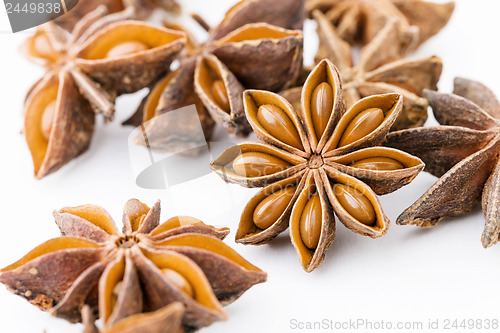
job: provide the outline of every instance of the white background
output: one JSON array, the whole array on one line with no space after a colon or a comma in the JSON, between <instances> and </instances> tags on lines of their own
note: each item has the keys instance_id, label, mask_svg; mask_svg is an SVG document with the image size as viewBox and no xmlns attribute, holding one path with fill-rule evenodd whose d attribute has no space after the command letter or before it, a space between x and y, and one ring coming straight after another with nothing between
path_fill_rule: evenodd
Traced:
<instances>
[{"instance_id":1,"label":"white background","mask_svg":"<svg viewBox=\"0 0 500 333\"><path fill-rule=\"evenodd\" d=\"M500 245L486 250L479 243L485 220L479 208L465 217L446 220L431 230L421 230L415 227L393 225L386 236L374 240L354 234L338 223L337 236L322 265L311 274L303 272L286 231L269 245L257 247L235 244L234 237L241 210L255 191L234 185L227 185L214 174L166 190L147 190L136 187L126 141L131 129L120 127L120 122L131 114L144 92L120 98L117 107L117 121L109 125L98 125L89 151L53 175L39 181L33 178L30 153L20 132L23 125L22 108L24 95L32 83L43 74L43 70L24 59L17 52L18 45L32 32L10 33L4 8L0 6L0 58L0 143L1 147L0 198L1 225L0 268L8 265L45 240L58 236L58 231L52 219L52 210L67 206L91 203L103 205L119 223L125 201L133 196L151 205L158 198L162 199L162 219L179 214L195 216L210 224L231 227L232 231L226 242L250 261L269 273L268 282L252 288L236 302L226 308L230 320L207 327L203 332L313 332L309 330L292 329L291 321L319 321L325 319L341 322L359 319L390 322L421 321L426 332L428 320L463 319L500 319L499 305ZM448 26L438 35L423 45L412 57L426 57L434 54L443 57L444 69L439 86L441 91L451 92L453 77L462 76L482 81L500 95L499 60L500 2L493 0L458 0L455 12ZM0 286L0 332L81 332L81 325L70 325L39 310ZM393 221L437 179L427 174L420 174L413 183L395 193L381 198L386 214ZM209 7L206 0L184 1L186 11L196 11L214 26L234 0L211 0ZM310 21L306 27L306 59L310 64L317 44L313 25ZM214 140L227 140L225 133L219 129ZM198 36L203 39L202 31L196 30Z\"/></svg>"}]
</instances>

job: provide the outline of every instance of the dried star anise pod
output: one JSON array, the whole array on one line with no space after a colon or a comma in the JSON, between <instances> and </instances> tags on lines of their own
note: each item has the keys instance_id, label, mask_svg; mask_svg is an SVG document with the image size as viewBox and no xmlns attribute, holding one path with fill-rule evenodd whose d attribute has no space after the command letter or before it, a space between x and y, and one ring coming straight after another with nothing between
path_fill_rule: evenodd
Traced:
<instances>
[{"instance_id":1,"label":"dried star anise pod","mask_svg":"<svg viewBox=\"0 0 500 333\"><path fill-rule=\"evenodd\" d=\"M181 303L175 302L177 303L172 303L156 311L149 313L141 313L127 317L113 325L112 327L106 327L100 330L96 327L94 315L92 309L87 305L84 306L82 310L82 322L85 326L82 333L162 333L181 333L185 331L182 328L182 317L185 309Z\"/></svg>"},{"instance_id":2,"label":"dried star anise pod","mask_svg":"<svg viewBox=\"0 0 500 333\"><path fill-rule=\"evenodd\" d=\"M82 0L73 9L55 20L54 22L65 29L69 31L73 30L78 21L87 14L94 10L101 5L105 5L110 13L114 13L122 11L128 8L132 8L134 11L134 17L138 19L144 19L151 15L155 9L161 9L167 12L178 14L181 10L180 5L174 0Z\"/></svg>"},{"instance_id":3,"label":"dried star anise pod","mask_svg":"<svg viewBox=\"0 0 500 333\"><path fill-rule=\"evenodd\" d=\"M318 24L319 47L316 58L317 62L324 58L331 60L339 69L343 84L343 94L348 108L362 98L376 94L397 93L403 95L403 110L390 130L396 130L424 125L427 118L428 101L422 97L424 89L436 90L442 70L442 62L440 58L435 56L422 59L399 59L404 55L404 51L412 37L398 31L396 20L389 20L372 41L361 49L358 62L353 64L353 54L350 45L337 36L334 28L321 12L315 11L313 15ZM300 99L299 88L282 93L286 98L290 97L292 104L298 104Z\"/></svg>"},{"instance_id":4,"label":"dried star anise pod","mask_svg":"<svg viewBox=\"0 0 500 333\"><path fill-rule=\"evenodd\" d=\"M386 145L404 150L420 157L426 164L426 171L440 178L432 187L398 217L397 223L402 225L411 224L424 228L433 227L444 218L465 215L475 208L481 202L486 221L481 243L485 248L497 243L500 233L500 213L498 209L500 202L500 164L498 160L500 149L500 104L493 92L481 83L463 78L456 78L454 84L454 94L446 94L425 90L425 94L432 108L436 119L443 126L410 129L391 133L387 138Z\"/></svg>"},{"instance_id":5,"label":"dried star anise pod","mask_svg":"<svg viewBox=\"0 0 500 333\"><path fill-rule=\"evenodd\" d=\"M221 241L230 231L226 228L217 229L190 217L174 217L159 225L160 211L159 201L151 208L135 199L130 199L125 205L123 217L123 233L119 232L109 214L102 207L91 205L64 208L54 213L56 223L61 231L62 236L41 244L17 262L0 270L0 281L16 294L24 297L33 304L58 316L73 322L81 321L81 309L86 304L98 310L105 327L109 328L130 316L155 311L173 302L180 302L186 306L182 321L185 330L193 330L227 318L221 306L232 302L253 285L266 281L266 274L248 262Z\"/></svg>"},{"instance_id":6,"label":"dried star anise pod","mask_svg":"<svg viewBox=\"0 0 500 333\"><path fill-rule=\"evenodd\" d=\"M106 11L105 7L101 7L84 17L75 27L71 36L53 24L44 25L22 45L22 51L31 59L43 65L47 70L46 74L29 90L25 105L25 122L24 131L27 143L32 155L35 177L41 178L55 171L85 151L89 146L94 128L94 111L103 114L106 119L112 119L114 112L114 100L117 95L134 92L148 85L166 70L175 56L182 48L185 42L185 35L181 32L162 28L140 21L126 20L129 11L105 16Z\"/></svg>"},{"instance_id":7,"label":"dried star anise pod","mask_svg":"<svg viewBox=\"0 0 500 333\"><path fill-rule=\"evenodd\" d=\"M192 41L186 45L178 69L157 82L138 110L139 117L134 117L145 123L150 147L168 150L177 149L181 142L188 140L192 129L192 121L170 121L158 116L190 104L196 104L206 139L210 138L215 121L237 136L247 136L251 130L243 110L242 94L244 87L277 91L294 85L302 67L303 36L301 30L288 30L288 28L302 28L304 12L302 0L287 0L279 2L272 0L246 0L240 2L230 9L219 25L209 31L208 40L200 45Z\"/></svg>"},{"instance_id":8,"label":"dried star anise pod","mask_svg":"<svg viewBox=\"0 0 500 333\"><path fill-rule=\"evenodd\" d=\"M361 100L345 112L339 73L333 64L325 59L316 66L307 79L302 90L301 109L295 109L281 96L266 91L248 90L244 93L245 111L256 135L263 143L254 142L244 143L227 150L212 163L212 167L224 180L248 187L264 187L244 207L235 241L245 244L260 244L267 243L290 226L290 235L303 267L308 272L314 270L322 261L335 236L335 215L348 228L357 233L374 238L382 236L389 228L389 221L385 215L376 195L390 193L407 184L424 168L424 164L417 158L401 151L377 146L385 137L402 108L402 96L397 94L376 95Z\"/></svg>"},{"instance_id":9,"label":"dried star anise pod","mask_svg":"<svg viewBox=\"0 0 500 333\"><path fill-rule=\"evenodd\" d=\"M373 39L389 20L396 19L400 30L408 32L418 32L418 41L412 46L417 47L440 31L448 22L453 12L455 5L454 1L442 4L419 0L306 0L306 9L311 15L314 10L319 10L326 14L326 18L336 27L339 37L351 44L367 44Z\"/></svg>"}]
</instances>

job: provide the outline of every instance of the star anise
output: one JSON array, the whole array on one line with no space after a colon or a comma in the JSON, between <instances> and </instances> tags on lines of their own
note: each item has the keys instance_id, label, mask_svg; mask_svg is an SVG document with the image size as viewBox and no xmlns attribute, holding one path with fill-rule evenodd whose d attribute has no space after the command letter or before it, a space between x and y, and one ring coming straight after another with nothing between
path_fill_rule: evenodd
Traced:
<instances>
[{"instance_id":1,"label":"star anise","mask_svg":"<svg viewBox=\"0 0 500 333\"><path fill-rule=\"evenodd\" d=\"M84 306L82 310L82 322L85 326L82 333L161 333L182 333L182 317L185 309L181 303L176 302L168 305L154 312L136 314L119 321L111 327L100 330L96 327L94 315L91 308L87 305Z\"/></svg>"},{"instance_id":2,"label":"star anise","mask_svg":"<svg viewBox=\"0 0 500 333\"><path fill-rule=\"evenodd\" d=\"M0 281L15 293L26 298L33 304L58 316L73 322L81 321L81 308L87 304L98 311L107 329L134 315L155 311L173 302L184 303L185 309L182 321L187 330L196 329L226 318L222 305L232 302L253 285L266 280L266 274L248 262L221 241L230 231L226 228L217 229L190 217L174 217L159 225L160 205L159 201L151 208L133 198L126 203L123 216L123 233L119 232L109 214L102 207L91 205L64 208L54 213L56 223L61 231L61 237L50 240L40 245L14 264L0 270Z\"/></svg>"},{"instance_id":3,"label":"star anise","mask_svg":"<svg viewBox=\"0 0 500 333\"><path fill-rule=\"evenodd\" d=\"M396 130L424 125L427 118L428 101L422 97L424 89L436 90L442 70L442 62L440 58L435 56L422 59L401 59L413 37L397 30L397 21L390 19L373 40L361 49L357 63L353 64L353 52L350 46L339 37L332 25L321 12L315 11L313 15L318 24L319 46L316 61L327 58L337 66L341 74L343 85L343 92L348 108L364 97L377 94L396 93L403 95L403 110L390 130ZM284 92L284 96L293 100L293 94L297 103L300 99L299 88L293 88L287 92Z\"/></svg>"},{"instance_id":4,"label":"star anise","mask_svg":"<svg viewBox=\"0 0 500 333\"><path fill-rule=\"evenodd\" d=\"M330 22L335 26L340 37L351 44L368 44L385 25L389 20L396 19L400 30L418 34L418 41L413 45L414 49L439 32L448 22L453 12L455 5L453 1L442 4L419 0L307 0L306 5L307 10L311 15L314 10L321 10Z\"/></svg>"},{"instance_id":5,"label":"star anise","mask_svg":"<svg viewBox=\"0 0 500 333\"><path fill-rule=\"evenodd\" d=\"M144 19L151 15L155 9L161 9L167 12L174 13L179 13L181 10L180 5L174 0L85 0L79 1L76 6L68 12L54 21L57 24L69 31L73 30L78 21L84 16L94 10L101 5L105 5L110 13L114 13L122 11L128 8L132 8L134 11L134 17L138 19Z\"/></svg>"},{"instance_id":6,"label":"star anise","mask_svg":"<svg viewBox=\"0 0 500 333\"><path fill-rule=\"evenodd\" d=\"M335 236L335 215L348 228L357 233L374 238L382 236L389 228L389 221L385 215L376 195L390 193L412 181L425 166L418 158L398 150L379 147L402 108L402 96L397 94L376 95L361 100L346 111L338 71L330 61L325 59L318 64L309 75L302 90L301 109L295 109L281 96L266 91L248 90L244 93L245 111L256 136L265 143L252 142L240 144L227 150L212 163L212 167L224 180L248 187L264 187L244 207L235 241L245 244L260 244L267 243L290 226L290 235L303 267L308 272L314 270L322 261Z\"/></svg>"},{"instance_id":7,"label":"star anise","mask_svg":"<svg viewBox=\"0 0 500 333\"><path fill-rule=\"evenodd\" d=\"M84 17L75 27L71 36L53 24L44 25L24 43L22 49L28 57L46 67L47 72L29 91L25 105L25 135L33 160L35 176L41 178L55 171L86 150L89 146L94 128L94 111L103 114L106 119L112 119L114 112L114 99L117 95L134 92L148 85L166 70L175 56L182 48L185 42L185 35L179 31L169 30L139 21L124 20L131 14L127 11L105 16L105 7L100 7L93 12Z\"/></svg>"},{"instance_id":8,"label":"star anise","mask_svg":"<svg viewBox=\"0 0 500 333\"><path fill-rule=\"evenodd\" d=\"M287 0L283 1L265 0L245 0L238 3L228 11L219 25L209 31L208 40L200 45L191 40L186 47L178 69L159 81L152 89L138 110L140 122L134 125L149 122L145 125L150 147L171 150L189 139L192 125L191 121L171 121L167 118L158 116L190 104L196 104L200 119L192 120L197 124L201 121L206 139L210 138L215 121L236 135L247 136L251 129L244 115L242 93L245 87L276 91L289 87L295 83L302 67L302 48L303 36L301 30L289 30L284 28L301 28L304 16L303 0Z\"/></svg>"},{"instance_id":9,"label":"star anise","mask_svg":"<svg viewBox=\"0 0 500 333\"><path fill-rule=\"evenodd\" d=\"M426 163L426 171L440 178L432 187L398 217L397 224L411 224L424 228L433 227L441 220L447 217L466 215L479 204L482 197L482 207L486 221L482 239L483 246L488 247L498 242L500 231L500 213L498 209L500 205L500 165L498 158L500 151L500 104L492 91L481 83L457 77L454 83L454 94L447 94L430 91L425 92L437 121L443 126L410 129L391 133L387 138L386 145L402 149L418 156Z\"/></svg>"}]
</instances>

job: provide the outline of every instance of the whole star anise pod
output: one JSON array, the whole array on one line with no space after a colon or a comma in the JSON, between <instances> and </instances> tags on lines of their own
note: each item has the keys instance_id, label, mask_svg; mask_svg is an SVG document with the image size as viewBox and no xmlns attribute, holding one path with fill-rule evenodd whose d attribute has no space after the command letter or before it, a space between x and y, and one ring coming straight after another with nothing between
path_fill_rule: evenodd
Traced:
<instances>
[{"instance_id":1,"label":"whole star anise pod","mask_svg":"<svg viewBox=\"0 0 500 333\"><path fill-rule=\"evenodd\" d=\"M251 129L244 115L242 95L244 87L277 91L291 86L295 83L302 67L303 36L301 30L289 30L284 28L301 28L304 16L303 0L287 0L278 2L273 0L245 0L238 3L228 11L219 25L210 30L208 40L200 45L192 41L188 43L181 58L179 68L156 83L139 108L135 126L145 122L150 147L168 150L176 149L188 140L193 131L192 124L201 122L206 139L210 138L215 121L237 136L247 136ZM179 120L158 116L185 106L196 103L199 119Z\"/></svg>"},{"instance_id":2,"label":"whole star anise pod","mask_svg":"<svg viewBox=\"0 0 500 333\"><path fill-rule=\"evenodd\" d=\"M340 37L351 44L368 44L385 25L389 20L396 19L399 27L402 31L418 33L418 42L412 45L414 49L439 32L448 22L453 12L455 5L453 1L442 4L419 0L307 0L306 5L307 10L311 15L314 10L322 11L330 22L335 26Z\"/></svg>"},{"instance_id":3,"label":"whole star anise pod","mask_svg":"<svg viewBox=\"0 0 500 333\"><path fill-rule=\"evenodd\" d=\"M27 143L32 155L35 177L41 178L55 171L85 151L89 146L94 128L94 111L103 114L106 119L112 119L114 112L114 99L117 95L134 92L148 85L166 70L175 56L182 48L185 42L185 35L180 32L166 29L143 22L123 19L129 15L128 11L105 16L105 7L100 7L93 12L84 17L76 26L71 36L53 24L44 25L24 43L22 50L30 58L46 67L47 73L29 90L25 105L25 122L24 131Z\"/></svg>"},{"instance_id":4,"label":"whole star anise pod","mask_svg":"<svg viewBox=\"0 0 500 333\"><path fill-rule=\"evenodd\" d=\"M266 274L248 262L221 241L230 231L226 228L217 229L191 217L174 217L159 225L160 205L159 201L151 208L133 198L126 203L123 216L123 233L119 232L109 214L102 207L91 205L64 208L54 213L56 223L60 229L62 236L41 244L17 262L0 270L0 280L13 292L24 297L33 304L58 316L73 322L80 321L82 307L87 304L98 311L107 329L133 315L155 311L173 302L180 302L184 304L183 326L188 330L196 329L226 318L222 305L232 302L253 285L266 281Z\"/></svg>"},{"instance_id":5,"label":"whole star anise pod","mask_svg":"<svg viewBox=\"0 0 500 333\"><path fill-rule=\"evenodd\" d=\"M151 15L155 9L161 9L167 12L178 14L181 10L180 5L174 0L84 0L79 2L76 6L64 15L54 20L54 22L69 31L73 30L78 21L84 16L94 10L101 5L105 5L110 13L114 13L122 11L128 8L132 8L134 11L134 17L138 19L144 19Z\"/></svg>"},{"instance_id":6,"label":"whole star anise pod","mask_svg":"<svg viewBox=\"0 0 500 333\"><path fill-rule=\"evenodd\" d=\"M300 109L295 109L282 97L267 91L247 90L244 94L245 111L256 136L265 143L252 142L240 144L227 150L212 163L212 167L224 180L248 187L264 187L244 207L235 241L245 244L260 244L267 243L290 226L290 236L304 269L309 273L320 264L335 235L335 215L348 228L357 233L374 238L382 236L388 230L389 222L380 205L376 195L389 193L409 183L425 166L418 158L398 150L379 147L402 108L402 96L397 94L376 95L363 99L346 111L338 71L330 61L324 59L316 66L308 77L303 88Z\"/></svg>"},{"instance_id":7,"label":"whole star anise pod","mask_svg":"<svg viewBox=\"0 0 500 333\"><path fill-rule=\"evenodd\" d=\"M183 333L182 324L182 317L185 309L181 303L176 302L168 305L154 312L136 314L119 321L111 327L106 327L101 330L98 329L95 324L95 318L91 308L87 305L84 306L82 310L82 322L85 326L82 333L162 333Z\"/></svg>"},{"instance_id":8,"label":"whole star anise pod","mask_svg":"<svg viewBox=\"0 0 500 333\"><path fill-rule=\"evenodd\" d=\"M397 223L402 225L411 224L424 228L433 227L444 218L465 215L475 208L481 202L486 221L481 243L485 248L497 243L500 233L500 213L498 209L500 202L500 165L498 159L500 151L500 104L492 91L481 83L457 77L454 83L454 94L448 94L425 91L436 119L442 126L410 129L391 133L387 138L386 145L407 151L420 157L426 164L426 171L440 178L432 187L398 217Z\"/></svg>"},{"instance_id":9,"label":"whole star anise pod","mask_svg":"<svg viewBox=\"0 0 500 333\"><path fill-rule=\"evenodd\" d=\"M403 109L390 130L396 130L424 125L427 118L428 101L422 97L424 89L436 90L442 70L442 62L440 58L435 56L422 59L402 59L406 48L411 42L412 36L401 32L397 28L397 21L390 19L373 40L361 49L357 63L353 63L353 52L350 46L339 37L334 28L321 12L315 11L313 15L318 24L319 46L316 61L326 58L332 61L339 69L343 84L343 93L348 107L353 105L362 98L376 94L393 93L400 93L403 97ZM300 88L293 88L282 95L298 104L300 98Z\"/></svg>"}]
</instances>

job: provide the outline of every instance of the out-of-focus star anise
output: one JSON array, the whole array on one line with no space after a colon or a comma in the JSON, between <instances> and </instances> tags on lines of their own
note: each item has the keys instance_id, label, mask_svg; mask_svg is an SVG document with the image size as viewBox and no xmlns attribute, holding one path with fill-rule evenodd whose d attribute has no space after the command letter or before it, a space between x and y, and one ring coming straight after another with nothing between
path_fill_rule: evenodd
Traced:
<instances>
[{"instance_id":1,"label":"out-of-focus star anise","mask_svg":"<svg viewBox=\"0 0 500 333\"><path fill-rule=\"evenodd\" d=\"M186 330L196 329L226 318L222 305L232 302L253 285L266 280L266 274L248 262L221 241L230 231L226 228L217 229L190 217L174 217L159 225L160 211L159 201L151 208L133 198L126 203L123 216L123 233L119 232L109 214L102 207L91 205L64 208L54 213L56 223L60 229L62 236L41 244L17 262L0 270L0 281L15 293L24 297L33 304L58 316L73 322L80 321L82 307L86 304L97 310L106 328L110 328L131 316L158 310L174 301L184 304L185 311L181 321Z\"/></svg>"},{"instance_id":2,"label":"out-of-focus star anise","mask_svg":"<svg viewBox=\"0 0 500 333\"><path fill-rule=\"evenodd\" d=\"M100 7L84 17L75 27L71 36L53 24L47 24L38 29L36 33L27 39L21 49L27 57L44 66L47 70L46 74L29 90L25 105L25 122L24 131L27 143L32 155L35 177L41 178L55 171L86 150L89 146L94 128L94 111L103 114L106 119L111 120L114 114L114 100L117 95L134 92L148 85L160 75L164 73L177 53L181 50L186 40L182 32L162 28L140 21L126 20L131 11L126 11L105 16L106 11L105 7Z\"/></svg>"},{"instance_id":3,"label":"out-of-focus star anise","mask_svg":"<svg viewBox=\"0 0 500 333\"><path fill-rule=\"evenodd\" d=\"M486 221L481 244L486 248L498 242L500 233L500 165L498 158L500 151L500 104L493 92L481 83L463 78L456 78L454 84L454 94L447 94L430 91L425 92L437 121L443 126L410 129L391 133L387 138L386 145L407 151L420 157L426 164L426 171L440 178L432 187L398 217L397 223L416 225L423 228L433 227L444 218L465 215L475 208L482 201L482 207Z\"/></svg>"},{"instance_id":4,"label":"out-of-focus star anise","mask_svg":"<svg viewBox=\"0 0 500 333\"><path fill-rule=\"evenodd\" d=\"M181 9L180 5L174 0L85 0L77 2L79 3L69 12L53 21L57 24L69 31L73 30L78 21L87 14L94 10L101 5L105 5L110 13L114 13L122 11L128 8L132 8L134 18L140 19L144 19L151 15L155 9L161 9L170 13L179 13Z\"/></svg>"},{"instance_id":5,"label":"out-of-focus star anise","mask_svg":"<svg viewBox=\"0 0 500 333\"><path fill-rule=\"evenodd\" d=\"M168 150L176 149L192 135L191 121L172 119L158 116L190 104L196 104L199 118L192 121L198 124L200 120L206 137L209 140L215 122L220 124L230 132L240 136L247 136L251 129L245 117L242 100L243 87L277 91L292 86L296 81L302 67L303 36L301 30L288 30L302 27L304 16L304 0L245 0L238 3L228 11L219 25L210 30L208 40L200 45L192 41L186 45L178 69L157 82L139 108L136 125L147 122L146 127L150 147Z\"/></svg>"},{"instance_id":6,"label":"out-of-focus star anise","mask_svg":"<svg viewBox=\"0 0 500 333\"><path fill-rule=\"evenodd\" d=\"M148 313L141 313L127 317L110 327L105 327L99 330L95 324L95 318L91 308L87 305L84 306L82 310L82 322L85 326L82 333L162 333L181 333L185 332L182 328L182 317L185 309L181 303L176 302L168 305L156 311Z\"/></svg>"},{"instance_id":7,"label":"out-of-focus star anise","mask_svg":"<svg viewBox=\"0 0 500 333\"><path fill-rule=\"evenodd\" d=\"M379 147L402 108L402 96L397 94L376 95L361 100L346 111L338 71L329 60L323 60L311 72L302 88L301 109L296 109L281 96L266 91L248 90L244 92L244 103L247 117L257 137L265 143L252 142L240 144L227 150L212 163L212 167L224 180L249 187L265 187L248 202L242 214L235 241L246 244L260 244L267 243L290 226L290 235L303 267L308 272L314 270L322 261L335 236L335 215L348 228L357 233L374 238L382 236L389 228L389 221L385 215L376 195L390 193L407 184L425 167L418 158L398 150Z\"/></svg>"},{"instance_id":8,"label":"out-of-focus star anise","mask_svg":"<svg viewBox=\"0 0 500 333\"><path fill-rule=\"evenodd\" d=\"M314 10L322 11L330 22L335 26L340 37L351 44L368 44L385 25L390 20L396 19L400 30L407 32L417 32L418 40L412 48L417 47L440 31L446 25L452 14L455 6L453 1L446 3L434 3L429 1L415 0L307 0L306 5L307 10L311 15Z\"/></svg>"},{"instance_id":9,"label":"out-of-focus star anise","mask_svg":"<svg viewBox=\"0 0 500 333\"><path fill-rule=\"evenodd\" d=\"M354 53L351 47L337 35L335 29L322 13L316 10L313 15L318 25L319 48L315 59L319 61L324 58L331 60L339 69L343 84L343 92L348 108L362 98L376 94L397 93L403 95L403 110L390 130L404 129L423 125L427 118L428 101L423 97L423 89L429 89L436 90L442 70L442 62L440 58L435 56L422 59L401 59L414 38L412 34L405 33L397 30L397 20L389 20L372 41L361 49L357 63L353 63ZM284 97L294 101L296 105L300 99L299 88L293 88L282 93Z\"/></svg>"}]
</instances>

